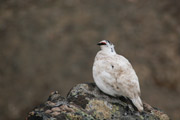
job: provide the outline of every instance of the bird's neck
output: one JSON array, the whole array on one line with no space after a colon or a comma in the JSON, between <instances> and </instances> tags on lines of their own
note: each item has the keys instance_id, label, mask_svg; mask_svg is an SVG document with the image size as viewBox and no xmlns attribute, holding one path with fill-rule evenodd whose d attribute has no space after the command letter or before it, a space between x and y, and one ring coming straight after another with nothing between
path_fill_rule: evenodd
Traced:
<instances>
[{"instance_id":1,"label":"bird's neck","mask_svg":"<svg viewBox=\"0 0 180 120\"><path fill-rule=\"evenodd\" d=\"M110 55L115 55L116 53L115 49L114 48L114 47L110 48L105 48L101 50L102 52Z\"/></svg>"}]
</instances>

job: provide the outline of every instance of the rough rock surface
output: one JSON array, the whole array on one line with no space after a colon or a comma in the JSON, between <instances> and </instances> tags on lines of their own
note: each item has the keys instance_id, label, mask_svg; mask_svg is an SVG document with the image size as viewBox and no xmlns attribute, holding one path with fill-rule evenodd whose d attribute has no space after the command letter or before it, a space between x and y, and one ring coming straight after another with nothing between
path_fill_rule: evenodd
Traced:
<instances>
[{"instance_id":1,"label":"rough rock surface","mask_svg":"<svg viewBox=\"0 0 180 120\"><path fill-rule=\"evenodd\" d=\"M93 82L92 75L92 66L95 55L99 49L95 44L104 38L110 40L115 44L116 52L128 58L136 71L140 81L143 99L153 106L163 109L174 120L180 120L180 43L180 0L0 0L0 97L0 113L0 120L20 120L26 117L26 113L31 110L33 106L40 104L47 97L46 95L52 91L58 90L62 97L66 95L70 88L78 83L87 82Z\"/></svg>"},{"instance_id":2,"label":"rough rock surface","mask_svg":"<svg viewBox=\"0 0 180 120\"><path fill-rule=\"evenodd\" d=\"M67 98L65 98L61 97L59 93L57 91L52 93L51 94L48 99L44 104L42 104L29 113L27 120L169 120L169 117L161 111L155 108L153 108L149 105L144 103L144 108L145 110L141 113L138 112L129 99L122 97L117 98L109 96L103 93L98 89L94 83L90 83L88 84L79 84L73 88L71 90L67 96Z\"/></svg>"}]
</instances>

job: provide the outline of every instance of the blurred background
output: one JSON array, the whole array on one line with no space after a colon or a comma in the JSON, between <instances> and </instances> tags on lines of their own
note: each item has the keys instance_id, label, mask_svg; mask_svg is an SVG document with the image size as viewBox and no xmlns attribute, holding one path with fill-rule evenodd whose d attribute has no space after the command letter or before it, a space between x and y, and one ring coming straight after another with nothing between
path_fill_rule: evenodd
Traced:
<instances>
[{"instance_id":1,"label":"blurred background","mask_svg":"<svg viewBox=\"0 0 180 120\"><path fill-rule=\"evenodd\" d=\"M46 100L52 91L59 91L61 95L65 97L69 90L78 83L93 82L92 73L92 67L95 55L99 49L96 43L104 39L112 41L115 45L117 53L122 55L129 59L137 73L140 81L142 96L143 101L162 110L166 113L174 120L180 119L180 29L180 0L90 0L1 0L0 3L0 109L0 120L17 120L24 119L33 108Z\"/></svg>"}]
</instances>

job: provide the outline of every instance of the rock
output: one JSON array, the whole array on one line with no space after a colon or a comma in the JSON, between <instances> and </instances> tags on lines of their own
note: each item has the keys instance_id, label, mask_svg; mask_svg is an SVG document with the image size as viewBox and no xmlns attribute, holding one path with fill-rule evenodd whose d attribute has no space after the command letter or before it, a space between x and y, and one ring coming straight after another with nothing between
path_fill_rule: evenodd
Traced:
<instances>
[{"instance_id":1,"label":"rock","mask_svg":"<svg viewBox=\"0 0 180 120\"><path fill-rule=\"evenodd\" d=\"M37 107L31 112L29 114L26 120L104 120L102 119L109 120L169 120L169 119L168 115L167 115L158 109L152 107L146 103L144 103L144 111L140 113L137 110L130 100L128 98L120 97L113 97L105 94L98 89L94 83L91 83L87 84L79 84L73 88L71 89L66 98L61 97L59 93L57 91L52 93L51 94L46 102Z\"/></svg>"}]
</instances>

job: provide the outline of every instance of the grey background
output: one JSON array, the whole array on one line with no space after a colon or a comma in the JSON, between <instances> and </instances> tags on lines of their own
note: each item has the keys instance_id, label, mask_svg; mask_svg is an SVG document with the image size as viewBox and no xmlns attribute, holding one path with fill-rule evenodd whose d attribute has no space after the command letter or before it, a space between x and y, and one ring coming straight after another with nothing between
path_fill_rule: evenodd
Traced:
<instances>
[{"instance_id":1,"label":"grey background","mask_svg":"<svg viewBox=\"0 0 180 120\"><path fill-rule=\"evenodd\" d=\"M88 82L93 82L92 73L92 66L94 58L99 48L96 43L103 39L109 40L113 42L118 53L129 59L137 73L140 81L143 101L148 103L163 110L174 120L178 120L180 111L180 47L180 2L177 0L113 0L58 0L28 0L24 1L20 0L1 0L0 3L0 109L0 120L17 120L24 119L33 108L46 100L49 94L53 91L58 90L62 96L66 96L71 87L79 83Z\"/></svg>"}]
</instances>

